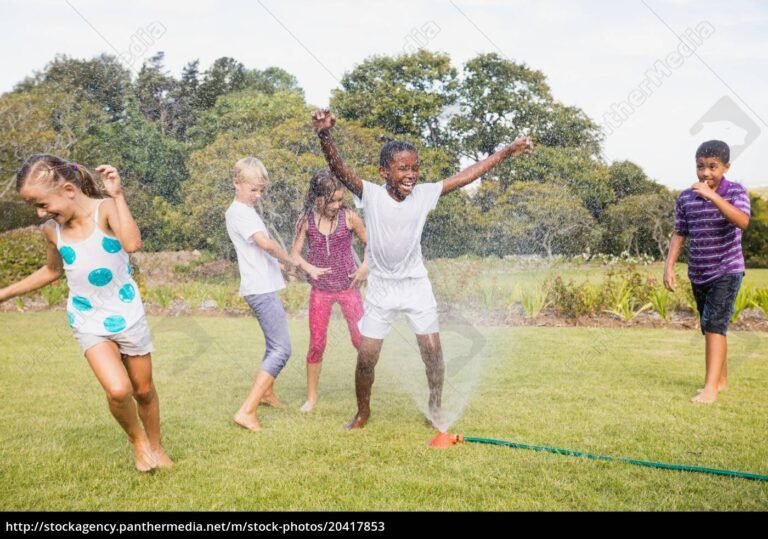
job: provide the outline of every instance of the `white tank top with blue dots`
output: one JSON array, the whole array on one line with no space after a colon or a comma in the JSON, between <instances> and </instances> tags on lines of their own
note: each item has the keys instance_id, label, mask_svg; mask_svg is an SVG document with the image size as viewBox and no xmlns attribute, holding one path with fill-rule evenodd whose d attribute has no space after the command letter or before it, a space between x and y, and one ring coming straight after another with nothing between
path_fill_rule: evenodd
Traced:
<instances>
[{"instance_id":1,"label":"white tank top with blue dots","mask_svg":"<svg viewBox=\"0 0 768 539\"><path fill-rule=\"evenodd\" d=\"M67 313L70 325L81 333L103 336L119 333L129 328L144 316L144 309L136 283L133 279L129 258L118 240L102 232L98 223L100 201L94 212L94 230L86 240L75 243L62 240L60 224L56 223L57 246L63 261L69 289L69 295L67 303Z\"/></svg>"}]
</instances>

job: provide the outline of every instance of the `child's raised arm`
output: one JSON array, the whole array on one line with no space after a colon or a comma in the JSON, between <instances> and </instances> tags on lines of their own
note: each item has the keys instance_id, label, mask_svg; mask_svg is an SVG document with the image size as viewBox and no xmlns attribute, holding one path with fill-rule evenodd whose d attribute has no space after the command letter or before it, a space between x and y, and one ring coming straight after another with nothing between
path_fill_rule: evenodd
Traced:
<instances>
[{"instance_id":1,"label":"child's raised arm","mask_svg":"<svg viewBox=\"0 0 768 539\"><path fill-rule=\"evenodd\" d=\"M529 153L532 149L532 144L528 137L521 136L516 139L514 143L505 147L483 160L463 170L457 174L443 181L442 195L446 194L463 187L473 182L491 170L509 157L525 153Z\"/></svg>"},{"instance_id":2,"label":"child's raised arm","mask_svg":"<svg viewBox=\"0 0 768 539\"><path fill-rule=\"evenodd\" d=\"M95 169L99 174L107 192L112 198L112 203L105 205L109 225L125 251L131 253L138 251L142 246L140 230L132 215L125 199L120 176L116 168L110 165L101 165Z\"/></svg>"},{"instance_id":3,"label":"child's raised arm","mask_svg":"<svg viewBox=\"0 0 768 539\"><path fill-rule=\"evenodd\" d=\"M47 260L46 265L42 267L27 277L3 289L0 289L0 302L28 293L43 287L53 282L59 278L64 274L62 258L52 237L52 226L47 224L42 227L47 240Z\"/></svg>"},{"instance_id":4,"label":"child's raised arm","mask_svg":"<svg viewBox=\"0 0 768 539\"><path fill-rule=\"evenodd\" d=\"M331 135L330 130L335 124L335 116L327 109L322 110L318 110L312 113L312 121L321 143L321 147L329 166L332 171L350 191L359 198L362 196L363 186L362 180L350 169L345 164L341 156Z\"/></svg>"}]
</instances>

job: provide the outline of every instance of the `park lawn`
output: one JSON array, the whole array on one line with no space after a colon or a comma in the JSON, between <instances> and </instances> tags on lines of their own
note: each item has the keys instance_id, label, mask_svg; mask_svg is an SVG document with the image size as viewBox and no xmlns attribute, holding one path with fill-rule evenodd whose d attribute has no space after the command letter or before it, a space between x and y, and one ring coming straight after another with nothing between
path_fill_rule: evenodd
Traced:
<instances>
[{"instance_id":1,"label":"park lawn","mask_svg":"<svg viewBox=\"0 0 768 539\"><path fill-rule=\"evenodd\" d=\"M414 340L404 326L397 326L385 343L373 396L373 418L365 430L345 434L341 428L354 410L353 374L354 354L341 321L332 322L318 408L309 416L297 411L304 397L304 357L308 340L306 321L290 321L295 354L278 381L277 391L291 408L260 412L265 431L255 434L237 428L229 419L246 394L264 342L253 318L150 317L156 348L154 374L160 397L166 448L176 461L176 468L142 475L134 471L128 443L109 414L102 391L80 353L61 312L0 315L0 374L4 382L0 431L0 510L491 510L768 510L768 483L656 469L477 444L467 444L443 451L425 446L432 433L415 401L425 401L426 386ZM702 338L693 331L567 328L445 327L441 328L447 368L446 413L461 412L451 432L640 459L768 474L765 411L768 401L768 334L733 332L730 337L731 390L711 407L688 402L703 377Z\"/></svg>"},{"instance_id":2,"label":"park lawn","mask_svg":"<svg viewBox=\"0 0 768 539\"><path fill-rule=\"evenodd\" d=\"M611 269L619 274L625 271L626 267L589 264L578 266L571 264L555 264L533 269L527 269L511 261L491 257L487 258L464 257L456 259L444 259L429 261L427 265L438 298L454 295L459 295L457 299L481 304L490 310L503 309L515 302L520 302L523 292L539 290L547 280L560 276L564 280L579 284L586 281L595 284L601 284ZM743 286L753 288L768 288L768 269L747 269ZM656 279L660 286L663 282L664 263L654 263L646 266L638 264L637 268L640 273ZM687 264L677 264L677 274L681 277L687 277Z\"/></svg>"}]
</instances>

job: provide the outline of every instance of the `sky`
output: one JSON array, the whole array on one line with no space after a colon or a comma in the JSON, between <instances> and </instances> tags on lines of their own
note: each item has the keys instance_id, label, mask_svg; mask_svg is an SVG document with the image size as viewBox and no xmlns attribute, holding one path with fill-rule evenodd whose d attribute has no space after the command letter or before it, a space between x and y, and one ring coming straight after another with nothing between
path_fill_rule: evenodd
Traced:
<instances>
[{"instance_id":1,"label":"sky","mask_svg":"<svg viewBox=\"0 0 768 539\"><path fill-rule=\"evenodd\" d=\"M92 0L0 0L0 13L5 24L1 39L0 92L10 91L17 82L43 68L57 53L84 59L103 53L119 54L128 68L137 73L143 60L164 50L167 69L177 77L188 60L199 59L204 70L219 56L232 56L252 69L279 66L296 76L310 104L324 107L344 74L371 55L394 55L422 48L449 54L456 68L480 53L496 52L508 59L542 71L546 75L556 101L579 107L605 128L604 158L610 161L629 159L643 167L650 177L677 190L695 183L694 152L701 141L718 138L731 144L734 158L729 176L749 187L768 186L768 173L760 157L768 153L768 2L745 0L619 0L615 1L541 0L534 2L511 0L338 0L162 1L100 2Z\"/></svg>"}]
</instances>

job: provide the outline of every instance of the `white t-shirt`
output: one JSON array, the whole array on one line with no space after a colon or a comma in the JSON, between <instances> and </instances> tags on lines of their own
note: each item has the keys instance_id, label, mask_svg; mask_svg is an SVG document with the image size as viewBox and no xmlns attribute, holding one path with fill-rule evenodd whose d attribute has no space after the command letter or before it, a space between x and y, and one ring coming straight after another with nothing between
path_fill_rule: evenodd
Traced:
<instances>
[{"instance_id":1,"label":"white t-shirt","mask_svg":"<svg viewBox=\"0 0 768 539\"><path fill-rule=\"evenodd\" d=\"M443 182L418 184L404 201L397 202L387 193L386 186L363 181L362 200L355 196L356 205L364 209L367 235L370 272L373 276L390 279L417 278L426 277L428 273L423 262L421 247L421 236L428 214L436 207L442 192Z\"/></svg>"},{"instance_id":2,"label":"white t-shirt","mask_svg":"<svg viewBox=\"0 0 768 539\"><path fill-rule=\"evenodd\" d=\"M228 234L235 247L241 280L240 291L241 296L269 293L285 288L285 283L280 268L278 260L255 244L251 236L258 232L263 232L269 237L266 227L255 209L238 201L234 200L226 212L226 225Z\"/></svg>"}]
</instances>

